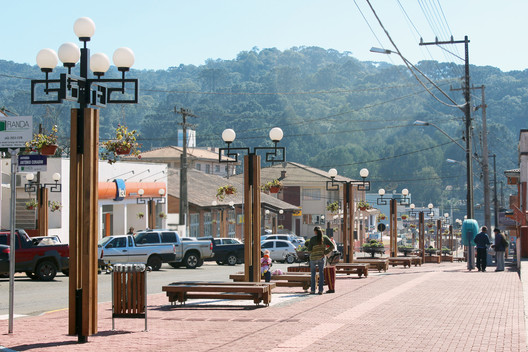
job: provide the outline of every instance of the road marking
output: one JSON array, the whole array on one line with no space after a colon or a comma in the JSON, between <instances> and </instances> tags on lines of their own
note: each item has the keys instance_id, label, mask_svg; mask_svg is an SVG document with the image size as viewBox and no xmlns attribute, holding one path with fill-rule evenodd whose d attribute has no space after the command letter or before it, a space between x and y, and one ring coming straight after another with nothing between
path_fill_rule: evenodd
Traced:
<instances>
[{"instance_id":1,"label":"road marking","mask_svg":"<svg viewBox=\"0 0 528 352\"><path fill-rule=\"evenodd\" d=\"M58 309L49 311L47 311L41 314L41 315L57 312L66 310L69 308L62 308Z\"/></svg>"},{"instance_id":2,"label":"road marking","mask_svg":"<svg viewBox=\"0 0 528 352\"><path fill-rule=\"evenodd\" d=\"M0 315L0 320L7 320L9 319L9 315L7 314L3 314L5 315ZM14 314L13 316L14 318L18 318L27 316L29 315L24 315Z\"/></svg>"}]
</instances>

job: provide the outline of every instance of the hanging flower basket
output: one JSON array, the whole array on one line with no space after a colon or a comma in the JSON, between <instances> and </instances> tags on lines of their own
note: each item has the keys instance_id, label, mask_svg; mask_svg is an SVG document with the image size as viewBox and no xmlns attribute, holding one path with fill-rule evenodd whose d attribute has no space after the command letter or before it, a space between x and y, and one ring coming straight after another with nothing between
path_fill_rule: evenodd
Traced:
<instances>
[{"instance_id":1,"label":"hanging flower basket","mask_svg":"<svg viewBox=\"0 0 528 352\"><path fill-rule=\"evenodd\" d=\"M37 201L35 199L31 199L31 200L25 203L25 206L26 210L31 210L35 209L38 205Z\"/></svg>"},{"instance_id":2,"label":"hanging flower basket","mask_svg":"<svg viewBox=\"0 0 528 352\"><path fill-rule=\"evenodd\" d=\"M278 229L284 229L284 225L278 225Z\"/></svg>"},{"instance_id":3,"label":"hanging flower basket","mask_svg":"<svg viewBox=\"0 0 528 352\"><path fill-rule=\"evenodd\" d=\"M159 218L163 219L167 218L167 215L163 212L161 212L158 214Z\"/></svg>"},{"instance_id":4,"label":"hanging flower basket","mask_svg":"<svg viewBox=\"0 0 528 352\"><path fill-rule=\"evenodd\" d=\"M427 223L427 227L430 228L434 227L433 226L433 223Z\"/></svg>"},{"instance_id":5,"label":"hanging flower basket","mask_svg":"<svg viewBox=\"0 0 528 352\"><path fill-rule=\"evenodd\" d=\"M136 139L138 135L137 130L128 131L128 127L120 125L118 125L115 131L115 138L111 140L106 141L101 144L103 148L100 155L102 160L107 160L111 164L118 160L119 156L128 155L136 156L140 160L140 149L141 145L137 143Z\"/></svg>"},{"instance_id":6,"label":"hanging flower basket","mask_svg":"<svg viewBox=\"0 0 528 352\"><path fill-rule=\"evenodd\" d=\"M382 213L378 215L377 218L378 221L384 220L386 219L386 215Z\"/></svg>"},{"instance_id":7,"label":"hanging flower basket","mask_svg":"<svg viewBox=\"0 0 528 352\"><path fill-rule=\"evenodd\" d=\"M408 219L408 215L402 215L401 218L403 220L407 220Z\"/></svg>"},{"instance_id":8,"label":"hanging flower basket","mask_svg":"<svg viewBox=\"0 0 528 352\"><path fill-rule=\"evenodd\" d=\"M57 201L52 201L50 202L49 203L49 207L51 212L60 211L62 207L62 206L61 202Z\"/></svg>"},{"instance_id":9,"label":"hanging flower basket","mask_svg":"<svg viewBox=\"0 0 528 352\"><path fill-rule=\"evenodd\" d=\"M335 201L336 202L329 203L325 209L333 214L337 214L339 211L339 202Z\"/></svg>"},{"instance_id":10,"label":"hanging flower basket","mask_svg":"<svg viewBox=\"0 0 528 352\"><path fill-rule=\"evenodd\" d=\"M357 207L358 205L359 210L364 211L370 209L370 204L364 201L359 201Z\"/></svg>"},{"instance_id":11,"label":"hanging flower basket","mask_svg":"<svg viewBox=\"0 0 528 352\"><path fill-rule=\"evenodd\" d=\"M54 155L58 147L57 142L58 137L57 135L58 129L57 125L53 125L51 134L39 133L33 134L33 140L26 142L26 149L29 151L38 151L41 155L52 156Z\"/></svg>"},{"instance_id":12,"label":"hanging flower basket","mask_svg":"<svg viewBox=\"0 0 528 352\"><path fill-rule=\"evenodd\" d=\"M138 214L137 212L137 217L138 219L142 219L143 218L145 214L143 212L139 212Z\"/></svg>"},{"instance_id":13,"label":"hanging flower basket","mask_svg":"<svg viewBox=\"0 0 528 352\"><path fill-rule=\"evenodd\" d=\"M280 191L283 187L282 183L277 179L270 181L265 184L261 186L261 188L264 192L275 193L279 193Z\"/></svg>"},{"instance_id":14,"label":"hanging flower basket","mask_svg":"<svg viewBox=\"0 0 528 352\"><path fill-rule=\"evenodd\" d=\"M236 194L237 191L235 187L231 185L225 185L227 186L222 186L217 189L217 192L216 197L219 201L223 201L227 195L232 195Z\"/></svg>"},{"instance_id":15,"label":"hanging flower basket","mask_svg":"<svg viewBox=\"0 0 528 352\"><path fill-rule=\"evenodd\" d=\"M56 144L50 144L52 145L47 145L43 146L40 150L40 154L42 155L49 156L53 156L56 152L58 148L58 145Z\"/></svg>"}]
</instances>

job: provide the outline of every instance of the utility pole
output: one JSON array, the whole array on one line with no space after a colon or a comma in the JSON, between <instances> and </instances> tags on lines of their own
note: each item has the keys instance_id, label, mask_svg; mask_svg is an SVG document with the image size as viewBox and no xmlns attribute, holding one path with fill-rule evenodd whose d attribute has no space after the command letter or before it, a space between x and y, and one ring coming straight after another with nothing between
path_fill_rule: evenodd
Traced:
<instances>
[{"instance_id":1,"label":"utility pole","mask_svg":"<svg viewBox=\"0 0 528 352\"><path fill-rule=\"evenodd\" d=\"M464 43L465 49L465 59L464 57L465 65L464 90L465 105L462 110L465 112L466 131L465 135L466 145L467 181L467 219L474 219L473 196L473 174L471 137L471 104L470 85L469 62L469 50L468 46L469 42L468 36L465 36L463 40L454 41L452 36L450 41L438 41L438 37L434 42L425 43L421 38L419 45L433 45L456 44Z\"/></svg>"},{"instance_id":2,"label":"utility pole","mask_svg":"<svg viewBox=\"0 0 528 352\"><path fill-rule=\"evenodd\" d=\"M182 143L183 152L181 156L180 186L180 204L179 225L185 225L186 229L186 235L189 236L188 206L188 196L187 167L187 127L193 126L187 124L187 117L197 117L188 110L183 108L178 110L176 106L174 109L175 113L182 116L182 123L179 124L182 126L183 134L183 145Z\"/></svg>"},{"instance_id":3,"label":"utility pole","mask_svg":"<svg viewBox=\"0 0 528 352\"><path fill-rule=\"evenodd\" d=\"M494 154L489 156L494 158L493 159L494 177L494 220L495 218L494 224L495 228L498 228L499 209L497 189L497 183L496 162L496 155Z\"/></svg>"}]
</instances>

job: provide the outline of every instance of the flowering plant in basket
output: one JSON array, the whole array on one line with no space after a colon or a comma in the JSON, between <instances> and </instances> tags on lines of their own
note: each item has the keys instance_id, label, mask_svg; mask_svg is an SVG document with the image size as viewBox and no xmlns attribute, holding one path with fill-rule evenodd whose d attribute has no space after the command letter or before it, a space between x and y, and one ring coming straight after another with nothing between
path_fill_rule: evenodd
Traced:
<instances>
[{"instance_id":1,"label":"flowering plant in basket","mask_svg":"<svg viewBox=\"0 0 528 352\"><path fill-rule=\"evenodd\" d=\"M36 199L32 199L25 203L26 210L32 210L38 206Z\"/></svg>"},{"instance_id":2,"label":"flowering plant in basket","mask_svg":"<svg viewBox=\"0 0 528 352\"><path fill-rule=\"evenodd\" d=\"M225 199L226 195L232 195L236 194L237 191L235 187L231 185L225 185L227 186L222 186L217 189L217 191L216 198L221 201L222 201Z\"/></svg>"},{"instance_id":3,"label":"flowering plant in basket","mask_svg":"<svg viewBox=\"0 0 528 352\"><path fill-rule=\"evenodd\" d=\"M60 211L62 207L62 206L61 202L57 201L52 201L50 202L49 203L49 207L51 212Z\"/></svg>"},{"instance_id":4,"label":"flowering plant in basket","mask_svg":"<svg viewBox=\"0 0 528 352\"><path fill-rule=\"evenodd\" d=\"M360 210L363 211L371 208L369 203L368 203L364 201L359 201L357 205Z\"/></svg>"},{"instance_id":5,"label":"flowering plant in basket","mask_svg":"<svg viewBox=\"0 0 528 352\"><path fill-rule=\"evenodd\" d=\"M57 142L57 135L58 129L57 125L53 125L51 134L39 133L35 133L31 141L26 142L26 149L29 151L39 151L40 154L50 156L54 155L58 147Z\"/></svg>"},{"instance_id":6,"label":"flowering plant in basket","mask_svg":"<svg viewBox=\"0 0 528 352\"><path fill-rule=\"evenodd\" d=\"M131 155L135 156L139 158L140 150L141 145L136 141L138 134L136 130L129 131L127 127L119 124L115 132L115 137L114 139L103 142L102 145L104 149L101 153L101 159L106 160L111 164L117 161L118 157L122 155Z\"/></svg>"}]
</instances>

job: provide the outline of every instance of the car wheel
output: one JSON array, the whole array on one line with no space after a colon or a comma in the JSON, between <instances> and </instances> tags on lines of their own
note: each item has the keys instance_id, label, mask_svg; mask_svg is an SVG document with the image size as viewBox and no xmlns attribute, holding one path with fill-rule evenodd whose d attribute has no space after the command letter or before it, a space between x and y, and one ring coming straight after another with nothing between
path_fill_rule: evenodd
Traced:
<instances>
[{"instance_id":1,"label":"car wheel","mask_svg":"<svg viewBox=\"0 0 528 352\"><path fill-rule=\"evenodd\" d=\"M216 260L216 263L219 265L224 265L224 263L222 261Z\"/></svg>"},{"instance_id":2,"label":"car wheel","mask_svg":"<svg viewBox=\"0 0 528 352\"><path fill-rule=\"evenodd\" d=\"M289 264L293 264L295 262L295 258L292 254L288 254L286 257L286 262Z\"/></svg>"},{"instance_id":3,"label":"car wheel","mask_svg":"<svg viewBox=\"0 0 528 352\"><path fill-rule=\"evenodd\" d=\"M9 278L10 274L9 276L9 273L0 273L0 278Z\"/></svg>"},{"instance_id":4,"label":"car wheel","mask_svg":"<svg viewBox=\"0 0 528 352\"><path fill-rule=\"evenodd\" d=\"M171 263L167 263L173 268L180 268L182 265L182 263L178 262L169 262Z\"/></svg>"},{"instance_id":5,"label":"car wheel","mask_svg":"<svg viewBox=\"0 0 528 352\"><path fill-rule=\"evenodd\" d=\"M228 265L233 266L237 264L238 259L236 255L234 254L229 254L227 258L227 263Z\"/></svg>"},{"instance_id":6,"label":"car wheel","mask_svg":"<svg viewBox=\"0 0 528 352\"><path fill-rule=\"evenodd\" d=\"M26 270L25 274L27 277L33 280L37 280L38 278L33 272L27 271Z\"/></svg>"},{"instance_id":7,"label":"car wheel","mask_svg":"<svg viewBox=\"0 0 528 352\"><path fill-rule=\"evenodd\" d=\"M69 270L67 269L65 270L62 271L62 272L65 276L69 276ZM100 271L98 268L98 273L100 273Z\"/></svg>"},{"instance_id":8,"label":"car wheel","mask_svg":"<svg viewBox=\"0 0 528 352\"><path fill-rule=\"evenodd\" d=\"M57 273L57 268L55 264L51 261L49 260L44 260L38 263L35 272L36 277L37 276L38 280L45 281L50 281L54 279Z\"/></svg>"},{"instance_id":9,"label":"car wheel","mask_svg":"<svg viewBox=\"0 0 528 352\"><path fill-rule=\"evenodd\" d=\"M157 255L152 255L148 258L147 262L147 266L149 266L151 267L153 271L159 271L162 265L162 261L160 257Z\"/></svg>"},{"instance_id":10,"label":"car wheel","mask_svg":"<svg viewBox=\"0 0 528 352\"><path fill-rule=\"evenodd\" d=\"M202 259L200 259L198 263L197 267L201 267L204 263L204 260Z\"/></svg>"},{"instance_id":11,"label":"car wheel","mask_svg":"<svg viewBox=\"0 0 528 352\"><path fill-rule=\"evenodd\" d=\"M187 268L190 269L195 269L197 266L200 259L198 255L194 252L190 252L185 255L184 262Z\"/></svg>"}]
</instances>

